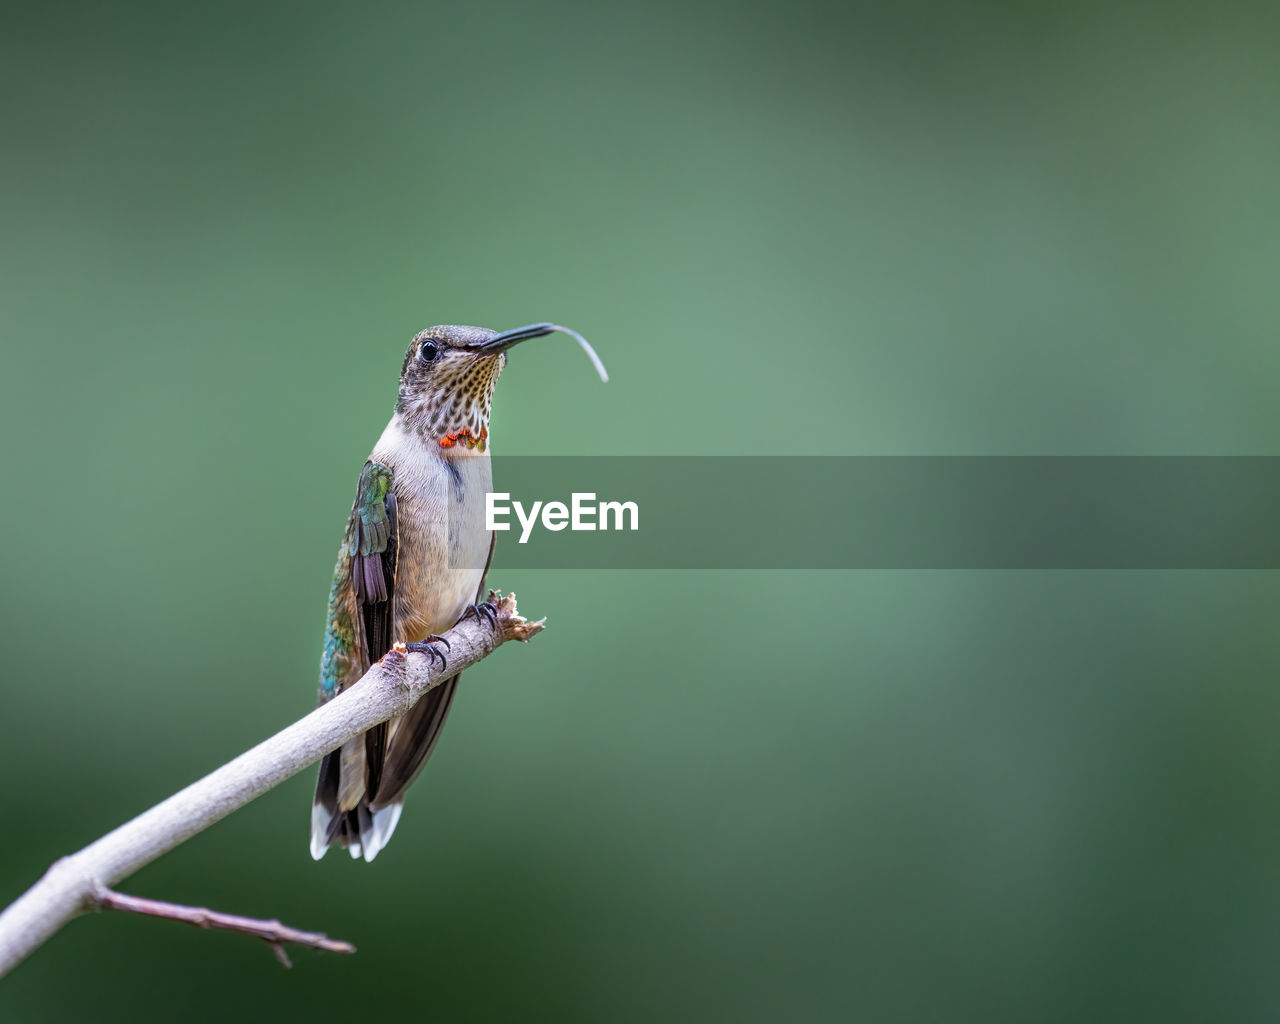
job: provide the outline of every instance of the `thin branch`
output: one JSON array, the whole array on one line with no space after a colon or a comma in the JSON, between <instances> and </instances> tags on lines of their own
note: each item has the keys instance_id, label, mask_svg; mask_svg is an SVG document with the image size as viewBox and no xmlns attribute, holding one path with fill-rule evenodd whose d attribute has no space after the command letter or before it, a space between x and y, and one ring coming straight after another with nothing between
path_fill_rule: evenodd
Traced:
<instances>
[{"instance_id":1,"label":"thin branch","mask_svg":"<svg viewBox=\"0 0 1280 1024\"><path fill-rule=\"evenodd\" d=\"M128 895L100 886L92 896L94 909L115 910L178 921L206 929L220 929L251 935L266 941L285 968L293 966L283 948L283 943L292 943L337 953L352 954L356 952L356 947L347 941L331 939L324 933L303 931L283 924L278 920L262 920L214 911L207 908L193 907Z\"/></svg>"},{"instance_id":2,"label":"thin branch","mask_svg":"<svg viewBox=\"0 0 1280 1024\"><path fill-rule=\"evenodd\" d=\"M407 710L430 689L478 661L509 640L527 641L544 627L542 622L530 622L518 615L514 593L505 597L491 591L490 598L498 610L493 625L479 617L469 617L446 632L448 668L427 654L392 650L351 688L288 727L76 853L54 863L42 878L0 915L0 978L14 967L73 917L91 908L98 890L115 884L373 726Z\"/></svg>"}]
</instances>

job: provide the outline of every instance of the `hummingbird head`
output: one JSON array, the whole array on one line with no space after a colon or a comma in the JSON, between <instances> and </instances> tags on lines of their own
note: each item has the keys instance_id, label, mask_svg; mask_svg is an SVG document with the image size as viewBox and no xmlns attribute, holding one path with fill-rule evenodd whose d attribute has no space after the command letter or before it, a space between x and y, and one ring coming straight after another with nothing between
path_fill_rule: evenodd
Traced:
<instances>
[{"instance_id":1,"label":"hummingbird head","mask_svg":"<svg viewBox=\"0 0 1280 1024\"><path fill-rule=\"evenodd\" d=\"M449 325L430 327L416 334L406 353L399 382L399 394L396 408L408 427L425 438L435 439L442 448L464 447L485 450L493 391L506 359L507 349L522 341L559 332L570 334L586 349L604 380L608 378L601 363L587 342L574 331L549 323L539 323L499 333L480 327Z\"/></svg>"}]
</instances>

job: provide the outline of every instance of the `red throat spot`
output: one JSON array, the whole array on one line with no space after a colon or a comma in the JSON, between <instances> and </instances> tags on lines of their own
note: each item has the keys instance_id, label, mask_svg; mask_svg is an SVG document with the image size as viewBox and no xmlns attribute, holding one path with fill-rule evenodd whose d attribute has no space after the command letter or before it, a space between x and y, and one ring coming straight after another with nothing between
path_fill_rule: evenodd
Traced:
<instances>
[{"instance_id":1,"label":"red throat spot","mask_svg":"<svg viewBox=\"0 0 1280 1024\"><path fill-rule=\"evenodd\" d=\"M438 444L443 448L451 448L463 443L470 449L486 450L487 429L482 427L478 436L472 433L469 428L465 428L446 434L439 439Z\"/></svg>"}]
</instances>

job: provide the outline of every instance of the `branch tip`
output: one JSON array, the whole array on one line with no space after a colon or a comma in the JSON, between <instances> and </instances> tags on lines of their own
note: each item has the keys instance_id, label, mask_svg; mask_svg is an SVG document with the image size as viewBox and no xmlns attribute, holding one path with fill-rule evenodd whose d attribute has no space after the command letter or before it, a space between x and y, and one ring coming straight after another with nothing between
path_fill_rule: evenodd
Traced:
<instances>
[{"instance_id":1,"label":"branch tip","mask_svg":"<svg viewBox=\"0 0 1280 1024\"><path fill-rule=\"evenodd\" d=\"M201 907L193 907L128 895L97 884L90 899L93 908L99 910L114 910L177 921L204 929L221 929L253 936L265 940L284 967L292 967L283 943L290 943L342 954L352 954L357 951L351 943L330 938L324 933L303 931L283 924L278 920L262 920L224 913Z\"/></svg>"}]
</instances>

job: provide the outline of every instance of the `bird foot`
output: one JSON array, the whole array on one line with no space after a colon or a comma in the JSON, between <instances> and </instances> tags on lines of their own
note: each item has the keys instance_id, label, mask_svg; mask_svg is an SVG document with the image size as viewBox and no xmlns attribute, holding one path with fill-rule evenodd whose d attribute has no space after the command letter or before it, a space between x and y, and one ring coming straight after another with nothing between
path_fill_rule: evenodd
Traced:
<instances>
[{"instance_id":1,"label":"bird foot","mask_svg":"<svg viewBox=\"0 0 1280 1024\"><path fill-rule=\"evenodd\" d=\"M443 643L446 648L450 648L451 644L447 639L435 634L430 634L422 642L408 643L404 645L406 651L411 652L427 653L440 660L442 668L447 668L447 661L443 653L434 646L435 643Z\"/></svg>"},{"instance_id":2,"label":"bird foot","mask_svg":"<svg viewBox=\"0 0 1280 1024\"><path fill-rule=\"evenodd\" d=\"M467 606L458 622L464 621L469 617L475 617L479 622L482 618L493 628L497 629L497 606L490 600Z\"/></svg>"}]
</instances>

